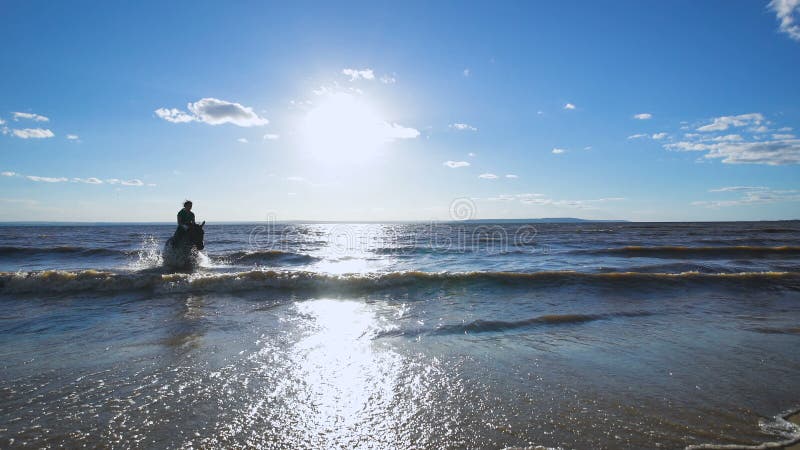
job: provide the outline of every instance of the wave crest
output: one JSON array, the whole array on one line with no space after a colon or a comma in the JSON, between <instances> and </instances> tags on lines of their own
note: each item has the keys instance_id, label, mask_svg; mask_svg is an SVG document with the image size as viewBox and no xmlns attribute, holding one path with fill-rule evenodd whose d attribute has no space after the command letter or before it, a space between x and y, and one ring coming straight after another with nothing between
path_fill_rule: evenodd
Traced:
<instances>
[{"instance_id":1,"label":"wave crest","mask_svg":"<svg viewBox=\"0 0 800 450\"><path fill-rule=\"evenodd\" d=\"M259 251L239 251L226 254L221 256L221 258L231 263L248 264L265 264L278 262L287 263L304 264L316 261L319 259L306 254L275 250L261 250Z\"/></svg>"},{"instance_id":2,"label":"wave crest","mask_svg":"<svg viewBox=\"0 0 800 450\"><path fill-rule=\"evenodd\" d=\"M800 246L758 246L742 245L740 246L712 246L700 247L678 246L629 246L592 250L580 250L576 253L603 255L614 255L630 257L675 258L685 258L689 257L704 258L727 257L753 257L757 258L770 256L775 257L800 257Z\"/></svg>"},{"instance_id":3,"label":"wave crest","mask_svg":"<svg viewBox=\"0 0 800 450\"><path fill-rule=\"evenodd\" d=\"M740 283L744 287L787 287L800 290L800 272L771 272L705 273L695 272L667 273L617 272L591 273L568 271L548 271L528 273L502 272L439 272L435 273L412 271L374 274L334 275L305 271L285 271L255 270L232 273L174 273L168 274L148 272L122 273L92 270L72 271L48 270L35 272L0 272L0 293L7 294L36 293L70 293L86 291L114 292L136 290L149 290L157 292L230 292L266 289L313 290L329 292L366 292L396 288L466 286L499 288L519 286L527 288L569 285L591 285L632 288L654 284L685 286L689 283Z\"/></svg>"}]
</instances>

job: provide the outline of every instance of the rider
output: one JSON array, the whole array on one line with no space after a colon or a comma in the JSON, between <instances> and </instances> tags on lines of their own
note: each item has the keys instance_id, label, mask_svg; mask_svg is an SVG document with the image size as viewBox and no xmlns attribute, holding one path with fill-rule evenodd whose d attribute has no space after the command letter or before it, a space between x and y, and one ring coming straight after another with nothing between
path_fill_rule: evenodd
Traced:
<instances>
[{"instance_id":1,"label":"rider","mask_svg":"<svg viewBox=\"0 0 800 450\"><path fill-rule=\"evenodd\" d=\"M174 241L177 242L181 240L186 234L190 225L195 225L195 216L193 212L191 212L192 207L192 203L190 200L186 200L183 205L183 208L178 212L177 217L178 226L174 234Z\"/></svg>"}]
</instances>

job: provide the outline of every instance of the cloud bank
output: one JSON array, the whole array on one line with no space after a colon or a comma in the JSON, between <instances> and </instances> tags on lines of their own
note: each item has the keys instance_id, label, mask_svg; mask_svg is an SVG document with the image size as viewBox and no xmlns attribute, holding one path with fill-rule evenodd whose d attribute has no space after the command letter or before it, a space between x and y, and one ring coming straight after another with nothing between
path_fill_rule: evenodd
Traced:
<instances>
[{"instance_id":1,"label":"cloud bank","mask_svg":"<svg viewBox=\"0 0 800 450\"><path fill-rule=\"evenodd\" d=\"M750 113L739 115L717 117L707 124L696 129L701 133L688 133L684 135L683 139L665 144L664 148L671 151L692 152L705 152L704 157L710 159L720 159L723 163L734 164L753 164L778 165L800 164L800 140L790 134L764 134L770 132L767 121L761 113ZM729 130L731 128L741 128L737 134L722 134L717 132ZM779 130L787 130L786 126Z\"/></svg>"},{"instance_id":2,"label":"cloud bank","mask_svg":"<svg viewBox=\"0 0 800 450\"><path fill-rule=\"evenodd\" d=\"M691 205L712 208L733 207L738 206L759 205L783 202L789 202L800 201L800 192L796 190L777 190L761 186L730 186L709 190L713 193L736 193L740 197L730 200L696 201Z\"/></svg>"}]
</instances>

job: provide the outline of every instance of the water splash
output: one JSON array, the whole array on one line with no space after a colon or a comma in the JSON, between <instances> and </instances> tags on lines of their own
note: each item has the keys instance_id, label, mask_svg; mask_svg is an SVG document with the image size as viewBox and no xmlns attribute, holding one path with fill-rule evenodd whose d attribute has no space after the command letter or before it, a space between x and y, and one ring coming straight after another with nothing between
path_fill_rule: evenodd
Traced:
<instances>
[{"instance_id":1,"label":"water splash","mask_svg":"<svg viewBox=\"0 0 800 450\"><path fill-rule=\"evenodd\" d=\"M163 263L163 257L161 251L161 244L156 237L149 235L144 237L140 246L134 254L134 259L129 263L129 268L133 270L145 270L160 267Z\"/></svg>"}]
</instances>

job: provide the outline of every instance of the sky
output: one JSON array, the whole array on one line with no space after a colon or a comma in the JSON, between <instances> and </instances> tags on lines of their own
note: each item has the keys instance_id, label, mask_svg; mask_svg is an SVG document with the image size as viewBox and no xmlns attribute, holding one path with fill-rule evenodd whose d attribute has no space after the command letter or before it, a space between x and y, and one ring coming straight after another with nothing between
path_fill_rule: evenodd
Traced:
<instances>
[{"instance_id":1,"label":"sky","mask_svg":"<svg viewBox=\"0 0 800 450\"><path fill-rule=\"evenodd\" d=\"M368 221L567 217L656 221L800 219L800 0L749 1L355 2L66 2L5 0L0 9L0 221L173 221L184 200L191 199L199 221L326 220Z\"/></svg>"}]
</instances>

